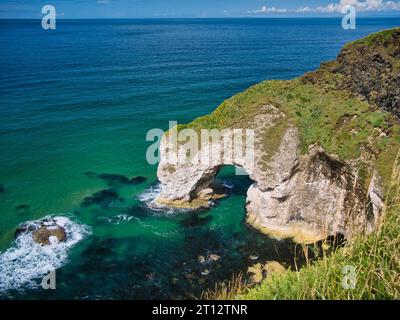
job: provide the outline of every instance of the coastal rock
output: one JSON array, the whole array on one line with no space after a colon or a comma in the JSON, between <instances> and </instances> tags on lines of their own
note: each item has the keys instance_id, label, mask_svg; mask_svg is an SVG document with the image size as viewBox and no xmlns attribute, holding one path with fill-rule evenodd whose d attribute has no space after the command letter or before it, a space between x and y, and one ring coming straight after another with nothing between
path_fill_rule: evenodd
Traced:
<instances>
[{"instance_id":1,"label":"coastal rock","mask_svg":"<svg viewBox=\"0 0 400 320\"><path fill-rule=\"evenodd\" d=\"M66 233L64 228L60 226L56 225L51 225L49 226L42 226L33 232L32 235L35 242L42 245L48 245L55 242L61 242L65 241L66 237Z\"/></svg>"},{"instance_id":2,"label":"coastal rock","mask_svg":"<svg viewBox=\"0 0 400 320\"><path fill-rule=\"evenodd\" d=\"M270 276L274 275L278 276L283 274L286 272L286 268L276 261L269 261L264 265L264 269L265 269L267 273L267 277Z\"/></svg>"},{"instance_id":3,"label":"coastal rock","mask_svg":"<svg viewBox=\"0 0 400 320\"><path fill-rule=\"evenodd\" d=\"M354 42L344 48L336 61L322 65L320 69L295 80L285 81L268 81L253 87L224 102L211 114L195 120L186 127L196 136L199 130L216 127L232 130L241 129L252 130L254 139L253 157L239 153L230 158L223 157L238 148L237 141L229 134L223 138L234 142L226 146L224 139L199 141L200 148L193 155L186 140L176 140L172 129L161 139L160 152L161 157L157 174L162 188L157 203L167 206L192 209L211 207L215 198L215 178L223 166L232 165L245 171L254 183L248 189L246 202L247 222L261 232L278 239L291 238L298 243L315 243L330 237L350 239L356 234L372 232L379 223L384 206L385 193L390 176L386 167L392 165L399 148L397 137L400 131L399 123L393 115L379 110L378 106L398 116L400 96L399 71L400 48L397 41L400 37L400 28ZM186 129L174 128L180 134Z\"/></svg>"},{"instance_id":4,"label":"coastal rock","mask_svg":"<svg viewBox=\"0 0 400 320\"><path fill-rule=\"evenodd\" d=\"M215 262L216 261L220 260L221 257L219 255L215 254L210 254L209 257L210 260Z\"/></svg>"},{"instance_id":5,"label":"coastal rock","mask_svg":"<svg viewBox=\"0 0 400 320\"><path fill-rule=\"evenodd\" d=\"M46 219L41 221L35 222L29 222L22 225L16 229L15 233L15 237L19 236L26 233L31 233L33 240L37 243L41 245L48 245L52 244L66 241L67 236L65 228L57 223L57 221L52 219Z\"/></svg>"},{"instance_id":6,"label":"coastal rock","mask_svg":"<svg viewBox=\"0 0 400 320\"><path fill-rule=\"evenodd\" d=\"M283 180L270 189L263 191L254 184L249 188L247 200L247 221L252 225L263 232L277 238L283 238L292 237L296 242L307 243L313 243L326 238L331 235L342 234L347 238L351 237L353 232L364 231L368 222L366 213L368 202L368 197L362 186L355 179L351 169L347 164L326 154L321 147L314 145L309 148L308 154L301 156L289 179Z\"/></svg>"},{"instance_id":7,"label":"coastal rock","mask_svg":"<svg viewBox=\"0 0 400 320\"><path fill-rule=\"evenodd\" d=\"M272 276L278 276L283 274L286 272L286 268L276 261L269 261L264 264L258 263L257 263L251 266L247 269L247 273L251 274L251 275L250 279L252 283L257 284L261 283L263 280Z\"/></svg>"},{"instance_id":8,"label":"coastal rock","mask_svg":"<svg viewBox=\"0 0 400 320\"><path fill-rule=\"evenodd\" d=\"M121 185L132 185L139 184L145 181L147 179L146 178L142 176L138 176L131 178L118 174L111 174L109 173L97 174L91 171L88 171L84 173L87 177L93 179L93 178L97 178L101 179L105 181L109 187L113 187Z\"/></svg>"},{"instance_id":9,"label":"coastal rock","mask_svg":"<svg viewBox=\"0 0 400 320\"><path fill-rule=\"evenodd\" d=\"M223 165L234 165L245 170L254 181L258 181L261 188L265 189L271 186L288 175L297 157L298 142L297 131L294 127L290 126L283 134L281 146L275 155L276 142L270 144L264 141L267 132L272 132L286 116L272 105L265 105L260 107L261 114L248 125L255 132L254 137L256 146L268 145L261 148L255 148L253 157L248 157L249 153L235 154L225 159L224 154L232 153L233 149L239 148L237 140L233 138L233 131L228 133L225 138L232 141L232 145L226 146L223 139L212 141L202 148L187 161L187 144L178 145L169 139L167 135L163 137L160 147L161 160L159 165L157 174L161 184L161 193L157 201L158 203L175 207L185 207L189 208L210 207L211 203L209 200L215 198L217 188L214 184L214 179ZM273 156L275 160L268 168L264 168L263 158Z\"/></svg>"},{"instance_id":10,"label":"coastal rock","mask_svg":"<svg viewBox=\"0 0 400 320\"><path fill-rule=\"evenodd\" d=\"M87 207L93 205L109 206L112 202L117 200L119 199L118 194L115 190L111 189L106 189L99 191L88 197L84 198L83 202L82 203L82 207Z\"/></svg>"},{"instance_id":11,"label":"coastal rock","mask_svg":"<svg viewBox=\"0 0 400 320\"><path fill-rule=\"evenodd\" d=\"M348 90L371 103L378 106L382 109L391 113L400 118L400 68L398 62L400 58L400 28L394 28L394 29L382 31L351 43L344 47L336 60L321 64L321 69L307 74L302 79L313 84L326 81L325 77L320 77L321 71L327 70L336 76L336 86L340 88Z\"/></svg>"},{"instance_id":12,"label":"coastal rock","mask_svg":"<svg viewBox=\"0 0 400 320\"><path fill-rule=\"evenodd\" d=\"M205 188L207 189L201 190L198 194L198 198L200 199L207 200L211 200L214 193L213 189L209 188Z\"/></svg>"},{"instance_id":13,"label":"coastal rock","mask_svg":"<svg viewBox=\"0 0 400 320\"><path fill-rule=\"evenodd\" d=\"M381 192L379 188L379 178L374 178L371 182L371 190L367 193L357 179L350 165L334 156L328 155L322 147L315 145L309 147L308 153L300 155L298 131L294 126L287 126L277 146L272 151L268 141L261 143L266 126L273 131L277 119L284 119L285 115L278 113L273 106L266 106L271 112L261 119L263 125L260 130L256 130L256 141L255 164L251 166L243 159L235 159L235 164L241 164L255 183L248 189L246 205L248 223L267 235L280 239L289 237L300 243L313 243L339 233L349 239L355 232L363 232L374 228L379 214L382 208ZM208 207L213 193L212 189L213 181L222 165L231 163L220 162L209 165L176 165L172 171L170 165L163 161L163 152L158 172L163 190L158 201L171 206L185 206L194 208L200 206ZM167 148L165 138L161 144L162 151ZM367 208L370 201L373 205L373 211ZM266 161L267 153L271 153Z\"/></svg>"},{"instance_id":14,"label":"coastal rock","mask_svg":"<svg viewBox=\"0 0 400 320\"><path fill-rule=\"evenodd\" d=\"M264 278L265 278L264 273L264 269L260 262L248 268L247 273L250 273L251 275L251 281L256 284L261 283Z\"/></svg>"}]
</instances>

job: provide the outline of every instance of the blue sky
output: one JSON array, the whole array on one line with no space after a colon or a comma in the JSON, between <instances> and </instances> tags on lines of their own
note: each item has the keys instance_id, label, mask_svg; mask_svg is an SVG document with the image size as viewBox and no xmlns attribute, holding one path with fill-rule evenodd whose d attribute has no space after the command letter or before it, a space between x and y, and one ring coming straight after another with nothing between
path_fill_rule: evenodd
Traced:
<instances>
[{"instance_id":1,"label":"blue sky","mask_svg":"<svg viewBox=\"0 0 400 320\"><path fill-rule=\"evenodd\" d=\"M205 17L281 17L304 16L332 16L340 14L342 7L350 4L356 7L360 15L378 16L387 15L400 16L400 0L290 0L284 1L278 0L156 0L29 0L0 0L0 18L40 18L42 5L51 4L55 6L58 18L159 18L194 17L198 18Z\"/></svg>"}]
</instances>

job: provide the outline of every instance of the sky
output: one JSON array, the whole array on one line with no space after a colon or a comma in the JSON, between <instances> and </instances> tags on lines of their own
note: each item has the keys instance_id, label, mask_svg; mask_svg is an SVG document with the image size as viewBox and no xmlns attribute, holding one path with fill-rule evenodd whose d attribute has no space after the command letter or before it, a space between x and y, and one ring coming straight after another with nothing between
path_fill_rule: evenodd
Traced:
<instances>
[{"instance_id":1,"label":"sky","mask_svg":"<svg viewBox=\"0 0 400 320\"><path fill-rule=\"evenodd\" d=\"M52 5L56 8L57 18L73 19L78 18L184 18L261 17L312 17L321 16L326 17L340 15L343 8L347 5L354 5L359 15L370 16L400 16L400 0L285 0L153 0L33 0L0 0L0 19L29 18L42 18L41 9L44 5Z\"/></svg>"}]
</instances>

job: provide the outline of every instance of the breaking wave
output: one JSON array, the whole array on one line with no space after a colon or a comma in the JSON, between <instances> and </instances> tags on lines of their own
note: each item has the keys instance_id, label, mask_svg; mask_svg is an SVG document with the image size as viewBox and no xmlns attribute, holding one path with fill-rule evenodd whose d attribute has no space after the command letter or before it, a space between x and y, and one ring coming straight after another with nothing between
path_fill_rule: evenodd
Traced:
<instances>
[{"instance_id":1,"label":"breaking wave","mask_svg":"<svg viewBox=\"0 0 400 320\"><path fill-rule=\"evenodd\" d=\"M172 214L180 212L187 212L191 210L187 209L181 209L173 208L159 204L156 200L160 194L161 192L161 184L157 183L145 190L145 191L136 197L143 203L145 207L153 211L153 212L165 214Z\"/></svg>"},{"instance_id":2,"label":"breaking wave","mask_svg":"<svg viewBox=\"0 0 400 320\"><path fill-rule=\"evenodd\" d=\"M17 290L22 291L26 289L35 289L41 284L41 278L48 274L49 271L58 269L64 265L68 258L68 251L81 240L90 234L90 228L84 225L79 224L64 216L48 216L40 220L27 222L25 226L37 226L50 220L63 227L66 233L66 241L57 243L51 242L50 245L42 246L34 241L30 230L18 235L12 247L3 252L0 252L0 295L12 290Z\"/></svg>"}]
</instances>

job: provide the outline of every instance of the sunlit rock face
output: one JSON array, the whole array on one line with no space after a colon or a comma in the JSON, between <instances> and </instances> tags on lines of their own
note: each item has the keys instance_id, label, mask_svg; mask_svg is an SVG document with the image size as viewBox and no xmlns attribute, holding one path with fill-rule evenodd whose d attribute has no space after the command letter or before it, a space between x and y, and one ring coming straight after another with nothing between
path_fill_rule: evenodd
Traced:
<instances>
[{"instance_id":1,"label":"sunlit rock face","mask_svg":"<svg viewBox=\"0 0 400 320\"><path fill-rule=\"evenodd\" d=\"M368 190L358 181L356 172L351 165L327 153L317 145L310 146L308 152L301 154L298 130L290 123L283 129L276 127L286 119L285 115L271 105L266 105L264 114L253 119L251 127L254 131L254 158L248 157L246 153L234 155L227 159L223 156L236 147L235 142L231 145L225 145L222 140L202 144L200 150L190 158L196 161L183 163L188 154L187 144L171 144L166 134L161 143L161 159L158 169L158 177L161 183L162 191L157 201L161 205L192 209L211 206L212 200L223 195L213 181L222 165L234 165L244 169L254 182L248 190L246 203L247 215L247 222L262 232L277 238L291 238L300 243L311 243L340 234L349 239L354 233L372 230L383 206L381 198L378 179L372 179ZM168 156L168 152L176 147L175 164ZM211 151L203 153L205 147Z\"/></svg>"},{"instance_id":2,"label":"sunlit rock face","mask_svg":"<svg viewBox=\"0 0 400 320\"><path fill-rule=\"evenodd\" d=\"M370 201L369 196L354 174L352 169L348 164L326 154L322 148L312 145L307 154L300 157L289 178L282 181L274 187L267 190L260 190L255 184L248 189L247 206L247 221L251 224L265 233L280 238L292 237L295 241L303 243L312 243L326 238L332 235L342 235L346 238L352 237L354 233L366 231L374 221L374 216L369 214L370 210L369 205ZM379 216L381 207L374 213Z\"/></svg>"}]
</instances>

